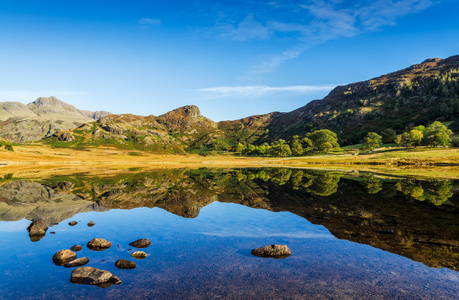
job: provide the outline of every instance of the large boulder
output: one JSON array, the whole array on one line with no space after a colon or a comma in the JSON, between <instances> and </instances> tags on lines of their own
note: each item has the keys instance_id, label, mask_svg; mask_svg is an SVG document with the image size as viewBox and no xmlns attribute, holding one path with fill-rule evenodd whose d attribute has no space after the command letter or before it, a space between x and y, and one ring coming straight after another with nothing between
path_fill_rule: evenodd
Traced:
<instances>
[{"instance_id":1,"label":"large boulder","mask_svg":"<svg viewBox=\"0 0 459 300\"><path fill-rule=\"evenodd\" d=\"M70 282L78 284L83 284L94 285L105 288L110 286L112 283L117 285L121 284L121 280L119 278L108 271L95 268L91 267L81 267L72 271Z\"/></svg>"},{"instance_id":2,"label":"large boulder","mask_svg":"<svg viewBox=\"0 0 459 300\"><path fill-rule=\"evenodd\" d=\"M125 259L119 259L115 264L115 266L119 269L132 269L136 268L136 263L131 261L129 261Z\"/></svg>"},{"instance_id":3,"label":"large boulder","mask_svg":"<svg viewBox=\"0 0 459 300\"><path fill-rule=\"evenodd\" d=\"M64 267L70 268L71 267L77 267L85 265L89 262L89 259L85 257L83 257L71 261L65 264L64 263Z\"/></svg>"},{"instance_id":4,"label":"large boulder","mask_svg":"<svg viewBox=\"0 0 459 300\"><path fill-rule=\"evenodd\" d=\"M111 242L101 238L95 238L93 239L87 243L87 247L92 250L96 251L100 251L105 250L111 247Z\"/></svg>"},{"instance_id":5,"label":"large boulder","mask_svg":"<svg viewBox=\"0 0 459 300\"><path fill-rule=\"evenodd\" d=\"M47 229L48 231L48 226L43 221L35 220L28 226L28 228L27 229L29 233L29 236L32 242L34 242L38 241L45 236Z\"/></svg>"},{"instance_id":6,"label":"large boulder","mask_svg":"<svg viewBox=\"0 0 459 300\"><path fill-rule=\"evenodd\" d=\"M68 249L63 249L65 250L61 250L54 254L53 259L52 257L53 262L57 265L62 265L75 259L77 255L76 254L76 253Z\"/></svg>"},{"instance_id":7,"label":"large boulder","mask_svg":"<svg viewBox=\"0 0 459 300\"><path fill-rule=\"evenodd\" d=\"M139 239L135 241L130 243L129 245L133 247L140 248L145 248L152 244L151 243L148 239Z\"/></svg>"},{"instance_id":8,"label":"large boulder","mask_svg":"<svg viewBox=\"0 0 459 300\"><path fill-rule=\"evenodd\" d=\"M289 248L285 245L270 245L264 247L258 248L251 251L252 255L262 257L283 258L285 258L291 255L291 252Z\"/></svg>"}]
</instances>

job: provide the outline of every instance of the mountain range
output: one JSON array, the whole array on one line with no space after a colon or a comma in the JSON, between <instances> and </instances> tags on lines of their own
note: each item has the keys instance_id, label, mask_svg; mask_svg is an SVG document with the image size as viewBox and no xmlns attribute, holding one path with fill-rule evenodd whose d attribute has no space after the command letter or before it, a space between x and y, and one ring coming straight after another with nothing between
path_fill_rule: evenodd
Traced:
<instances>
[{"instance_id":1,"label":"mountain range","mask_svg":"<svg viewBox=\"0 0 459 300\"><path fill-rule=\"evenodd\" d=\"M15 142L25 142L47 138L47 141L65 141L75 146L86 144L111 144L145 150L178 153L192 149L204 149L227 150L240 142L259 144L280 139L289 139L295 135L303 135L311 131L321 129L329 129L337 133L341 145L358 143L368 131L378 132L390 127L398 133L418 125L426 125L436 120L444 122L454 131L459 131L459 55L443 59L428 59L423 62L404 69L368 80L337 87L321 100L315 100L293 111L285 113L273 112L268 114L251 116L240 120L215 122L201 115L198 107L191 105L178 108L160 116L138 116L130 114L115 115L104 111L93 112L81 110L54 97L41 97L27 105L16 102L0 102L0 137Z\"/></svg>"},{"instance_id":2,"label":"mountain range","mask_svg":"<svg viewBox=\"0 0 459 300\"><path fill-rule=\"evenodd\" d=\"M108 115L110 112L100 111L93 112L91 111L81 110L54 97L39 97L37 100L26 105L19 102L0 102L0 136L5 139L15 142L26 142L38 140L52 135L61 130L71 130L83 124L96 121L101 117Z\"/></svg>"}]
</instances>

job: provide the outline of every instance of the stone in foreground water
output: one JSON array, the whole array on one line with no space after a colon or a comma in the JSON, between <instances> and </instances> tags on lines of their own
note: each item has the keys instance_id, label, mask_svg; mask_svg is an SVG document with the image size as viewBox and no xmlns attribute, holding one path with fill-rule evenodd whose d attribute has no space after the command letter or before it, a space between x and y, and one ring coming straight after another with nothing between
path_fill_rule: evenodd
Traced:
<instances>
[{"instance_id":1,"label":"stone in foreground water","mask_svg":"<svg viewBox=\"0 0 459 300\"><path fill-rule=\"evenodd\" d=\"M105 288L110 286L112 283L117 285L121 284L121 280L119 278L108 271L95 268L91 267L82 267L76 269L72 271L70 282L78 284L83 284L94 285Z\"/></svg>"},{"instance_id":2,"label":"stone in foreground water","mask_svg":"<svg viewBox=\"0 0 459 300\"><path fill-rule=\"evenodd\" d=\"M259 248L258 248L251 251L251 254L255 256L264 257L281 258L285 258L291 255L291 252L289 248L285 245L271 245Z\"/></svg>"}]
</instances>

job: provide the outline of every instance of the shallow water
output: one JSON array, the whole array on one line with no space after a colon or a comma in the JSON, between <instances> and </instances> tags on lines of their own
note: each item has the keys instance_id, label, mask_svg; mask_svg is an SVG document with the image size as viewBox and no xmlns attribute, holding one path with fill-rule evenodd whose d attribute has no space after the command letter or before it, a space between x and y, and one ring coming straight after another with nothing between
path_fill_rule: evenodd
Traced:
<instances>
[{"instance_id":1,"label":"shallow water","mask_svg":"<svg viewBox=\"0 0 459 300\"><path fill-rule=\"evenodd\" d=\"M12 176L0 186L0 250L0 299L64 299L109 297L122 299L171 298L226 298L233 299L275 298L298 299L307 298L330 299L380 298L455 299L459 293L459 213L456 181L423 180L383 178L369 174L362 176L335 173L304 171L298 172L286 169L261 170L187 170L120 173L109 178L82 174L29 180ZM76 244L84 244L77 257L88 257L90 266L110 271L122 279L122 284L104 288L70 283L71 269L54 265L51 258L59 250L69 248ZM286 244L293 254L284 260L251 256L252 249L271 244ZM31 242L26 229L33 219L43 219L49 224L56 222L38 242ZM128 245L138 238L147 238L153 243L144 250L148 255L147 259L137 260L129 256L136 249ZM111 249L98 252L90 250L84 245L94 237L101 237L112 242ZM132 270L119 270L113 264L120 258L136 261L137 267ZM79 222L75 227L67 225L72 219ZM93 228L85 225L92 220L96 224Z\"/></svg>"}]
</instances>

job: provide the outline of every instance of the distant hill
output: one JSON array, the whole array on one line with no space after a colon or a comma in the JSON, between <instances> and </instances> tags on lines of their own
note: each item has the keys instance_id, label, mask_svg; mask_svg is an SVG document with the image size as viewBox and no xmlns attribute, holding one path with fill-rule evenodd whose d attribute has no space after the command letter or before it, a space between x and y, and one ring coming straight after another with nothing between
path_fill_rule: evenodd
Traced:
<instances>
[{"instance_id":1,"label":"distant hill","mask_svg":"<svg viewBox=\"0 0 459 300\"><path fill-rule=\"evenodd\" d=\"M459 55L443 59L430 59L402 70L365 81L337 87L330 92L324 99L313 101L298 109L287 113L273 113L245 118L240 120L219 122L218 127L226 132L230 140L257 143L276 140L280 138L289 139L294 135L303 135L310 131L320 129L329 129L337 133L341 144L347 144L358 143L365 134L370 131L379 132L387 128L392 128L399 133L405 129L419 125L425 125L436 120L444 122L451 121L450 128L454 131L459 131Z\"/></svg>"},{"instance_id":2,"label":"distant hill","mask_svg":"<svg viewBox=\"0 0 459 300\"><path fill-rule=\"evenodd\" d=\"M26 105L18 102L0 102L0 137L15 142L23 142L39 140L52 135L56 132L62 130L71 130L83 124L96 121L96 120L111 113L103 111L93 112L79 110L73 106L62 101L54 97L39 97L37 100Z\"/></svg>"},{"instance_id":3,"label":"distant hill","mask_svg":"<svg viewBox=\"0 0 459 300\"><path fill-rule=\"evenodd\" d=\"M212 146L224 133L217 129L217 124L213 121L201 115L197 106L189 105L174 110L159 116L139 116L130 114L112 115L108 115L101 118L96 122L83 125L69 133L61 133L44 140L45 143L50 143L56 145L63 145L71 147L83 147L87 145L112 145L129 149L147 150L159 152L176 153L183 153L192 145L196 143L210 140L210 143L205 143L206 146Z\"/></svg>"},{"instance_id":4,"label":"distant hill","mask_svg":"<svg viewBox=\"0 0 459 300\"><path fill-rule=\"evenodd\" d=\"M280 139L289 139L294 135L304 135L311 131L321 129L330 129L338 134L340 144L344 145L358 143L367 132L372 131L379 133L388 127L399 133L418 125L427 125L437 120L448 124L453 131L459 131L459 55L443 59L428 59L419 64L369 80L336 87L323 100L315 100L302 107L287 113L274 112L268 114L252 116L238 120L215 122L201 115L199 109L192 105L181 107L160 116L138 116L130 114L111 115L107 112L94 112L78 110L73 106L52 97L42 97L27 105L15 102L0 103L0 137L16 142L32 141L47 137L47 142L71 142L66 146L75 146L111 144L134 149L178 153L186 151L203 149L226 150L235 146L238 142L259 144ZM74 129L71 133L64 131Z\"/></svg>"}]
</instances>

